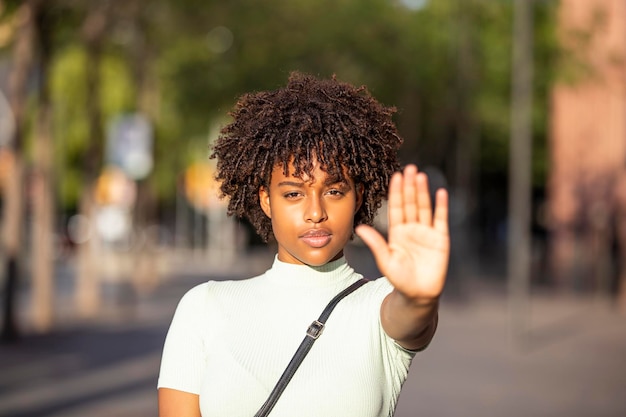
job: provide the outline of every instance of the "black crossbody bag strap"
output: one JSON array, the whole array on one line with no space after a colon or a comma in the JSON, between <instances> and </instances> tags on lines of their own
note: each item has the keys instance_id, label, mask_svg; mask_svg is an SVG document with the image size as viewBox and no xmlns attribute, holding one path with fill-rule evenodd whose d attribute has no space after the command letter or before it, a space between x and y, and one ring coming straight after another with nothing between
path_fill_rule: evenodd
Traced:
<instances>
[{"instance_id":1,"label":"black crossbody bag strap","mask_svg":"<svg viewBox=\"0 0 626 417\"><path fill-rule=\"evenodd\" d=\"M290 381L315 341L322 333L326 321L337 304L345 297L369 281L363 278L351 285L335 296L327 305L317 320L313 321L307 330L306 335L266 401L254 417L265 417L270 413L280 396Z\"/></svg>"}]
</instances>

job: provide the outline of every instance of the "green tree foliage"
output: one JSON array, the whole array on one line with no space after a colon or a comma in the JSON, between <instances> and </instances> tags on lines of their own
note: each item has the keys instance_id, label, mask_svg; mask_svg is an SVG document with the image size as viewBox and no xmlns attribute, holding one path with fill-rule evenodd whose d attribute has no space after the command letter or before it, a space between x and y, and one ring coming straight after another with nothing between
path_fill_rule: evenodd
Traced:
<instances>
[{"instance_id":1,"label":"green tree foliage","mask_svg":"<svg viewBox=\"0 0 626 417\"><path fill-rule=\"evenodd\" d=\"M297 70L324 76L336 74L339 79L367 86L378 99L398 108L397 121L405 142L402 158L406 161L427 162L443 169L454 183L459 145L471 140L466 157L486 175L505 174L508 155L512 2L503 0L427 0L421 9L411 10L396 0L275 0L267 2L240 0L206 2L199 0L111 0L114 11L105 47L102 68L102 99L105 121L117 113L137 109L137 86L133 77L136 66L142 63L154 79L155 125L155 170L151 178L162 200L171 198L181 171L193 158L206 158L209 132L217 130L240 93L283 85L290 71ZM54 0L56 16L52 80L57 156L64 182L61 188L65 205L73 205L80 191L80 161L90 137L85 119L84 60L78 30L91 1ZM549 90L553 77L553 62L557 53L554 31L555 1L535 2L535 173L538 184L545 178L546 132ZM136 51L148 52L149 59Z\"/></svg>"},{"instance_id":2,"label":"green tree foliage","mask_svg":"<svg viewBox=\"0 0 626 417\"><path fill-rule=\"evenodd\" d=\"M51 72L52 76L51 83L54 113L54 133L56 148L55 157L60 172L58 185L62 206L66 208L75 208L78 202L83 185L82 160L91 136L89 130L85 104L86 100L85 65L86 53L78 44L72 44L56 53ZM109 120L119 113L132 108L134 100L134 89L127 66L121 58L109 53L102 64L101 73L101 83L107 87L102 89L101 97L104 119Z\"/></svg>"},{"instance_id":3,"label":"green tree foliage","mask_svg":"<svg viewBox=\"0 0 626 417\"><path fill-rule=\"evenodd\" d=\"M351 82L367 84L378 98L399 108L398 122L407 142L408 159L422 159L445 165L445 159L459 139L450 133L456 119L461 116L472 120L480 134L482 155L468 156L498 172L506 172L509 117L511 46L511 2L480 0L441 0L429 2L422 10L411 11L389 0L292 2L281 0L263 3L241 0L210 5L199 13L194 2L190 6L178 8L176 18L187 24L189 37L183 36L173 39L164 56L164 75L170 86L172 103L185 121L185 129L201 134L214 115L223 115L232 104L236 96L246 91L275 87L283 83L289 71L299 70L325 76L335 73L340 78ZM544 151L548 88L552 79L551 66L556 47L553 32L555 2L537 2L536 7L536 131L540 156ZM233 36L221 41L233 43L228 49L215 51L211 46L220 29ZM459 56L463 53L469 56L469 66L464 68ZM463 90L464 98L459 104L459 90ZM536 169L545 171L543 163Z\"/></svg>"}]
</instances>

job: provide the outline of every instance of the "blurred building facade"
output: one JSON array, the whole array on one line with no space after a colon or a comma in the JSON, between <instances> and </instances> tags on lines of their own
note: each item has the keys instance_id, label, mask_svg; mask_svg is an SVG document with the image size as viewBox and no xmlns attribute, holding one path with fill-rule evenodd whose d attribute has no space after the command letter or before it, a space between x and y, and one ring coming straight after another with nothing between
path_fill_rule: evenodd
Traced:
<instances>
[{"instance_id":1,"label":"blurred building facade","mask_svg":"<svg viewBox=\"0 0 626 417\"><path fill-rule=\"evenodd\" d=\"M573 72L555 85L552 98L551 153L551 172L548 185L548 204L551 232L550 257L553 276L560 286L608 293L616 297L622 307L626 307L626 194L626 2L622 0L561 0L559 14L559 36L573 60L567 63Z\"/></svg>"}]
</instances>

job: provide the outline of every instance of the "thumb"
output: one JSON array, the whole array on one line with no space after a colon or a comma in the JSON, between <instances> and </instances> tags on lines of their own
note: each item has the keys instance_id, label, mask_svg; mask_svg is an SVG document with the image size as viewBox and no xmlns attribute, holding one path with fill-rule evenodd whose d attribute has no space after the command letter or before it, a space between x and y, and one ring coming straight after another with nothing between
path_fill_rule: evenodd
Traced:
<instances>
[{"instance_id":1,"label":"thumb","mask_svg":"<svg viewBox=\"0 0 626 417\"><path fill-rule=\"evenodd\" d=\"M385 265L390 255L389 247L383 236L378 231L372 227L367 225L359 225L355 230L356 234L362 239L369 248L373 254L377 264L380 265Z\"/></svg>"}]
</instances>

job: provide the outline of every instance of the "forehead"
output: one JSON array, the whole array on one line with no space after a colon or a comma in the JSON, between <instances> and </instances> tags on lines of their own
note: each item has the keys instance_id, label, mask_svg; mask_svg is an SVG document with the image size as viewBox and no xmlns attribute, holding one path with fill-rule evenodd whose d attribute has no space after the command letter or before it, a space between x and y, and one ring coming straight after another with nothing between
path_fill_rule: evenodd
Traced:
<instances>
[{"instance_id":1,"label":"forehead","mask_svg":"<svg viewBox=\"0 0 626 417\"><path fill-rule=\"evenodd\" d=\"M279 163L273 166L271 174L270 182L275 183L287 179L297 179L309 183L314 183L320 180L322 183L353 182L346 167L342 165L341 167L334 166L323 166L318 160L314 160L311 164L306 164L309 166L297 167L292 160L287 164Z\"/></svg>"}]
</instances>

